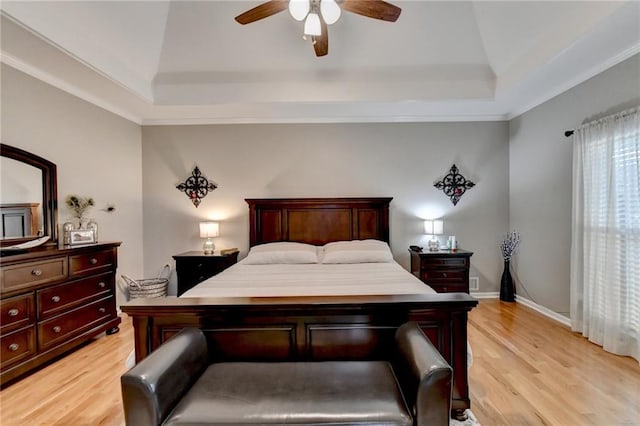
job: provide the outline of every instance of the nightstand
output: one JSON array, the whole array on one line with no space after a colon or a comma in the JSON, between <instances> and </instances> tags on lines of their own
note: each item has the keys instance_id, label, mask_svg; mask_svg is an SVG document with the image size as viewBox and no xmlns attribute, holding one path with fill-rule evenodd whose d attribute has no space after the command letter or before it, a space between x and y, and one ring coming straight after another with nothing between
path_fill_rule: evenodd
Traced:
<instances>
[{"instance_id":1,"label":"nightstand","mask_svg":"<svg viewBox=\"0 0 640 426\"><path fill-rule=\"evenodd\" d=\"M464 292L469 293L469 278L470 258L474 253L463 250L452 251L448 250L417 252L409 249L411 256L411 272L436 291L440 293L453 292Z\"/></svg>"},{"instance_id":2,"label":"nightstand","mask_svg":"<svg viewBox=\"0 0 640 426\"><path fill-rule=\"evenodd\" d=\"M238 252L222 255L218 254L206 255L201 251L191 251L172 256L176 263L177 285L177 295L179 296L199 283L223 271L237 262Z\"/></svg>"}]
</instances>

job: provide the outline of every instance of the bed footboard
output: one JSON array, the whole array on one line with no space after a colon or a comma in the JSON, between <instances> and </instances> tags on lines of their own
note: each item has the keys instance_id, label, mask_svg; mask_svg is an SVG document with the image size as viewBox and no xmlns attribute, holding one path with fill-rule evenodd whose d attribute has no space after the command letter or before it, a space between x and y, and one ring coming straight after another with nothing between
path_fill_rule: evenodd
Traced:
<instances>
[{"instance_id":1,"label":"bed footboard","mask_svg":"<svg viewBox=\"0 0 640 426\"><path fill-rule=\"evenodd\" d=\"M463 410L470 407L467 374L467 313L477 304L477 300L464 293L414 295L322 297L252 298L180 298L136 299L122 306L122 311L132 317L135 334L136 361L140 361L166 340L183 328L189 326L203 329L218 358L209 361L284 361L365 360L388 359L394 346L394 335L399 326L408 321L415 321L453 368L454 378L452 409Z\"/></svg>"}]
</instances>

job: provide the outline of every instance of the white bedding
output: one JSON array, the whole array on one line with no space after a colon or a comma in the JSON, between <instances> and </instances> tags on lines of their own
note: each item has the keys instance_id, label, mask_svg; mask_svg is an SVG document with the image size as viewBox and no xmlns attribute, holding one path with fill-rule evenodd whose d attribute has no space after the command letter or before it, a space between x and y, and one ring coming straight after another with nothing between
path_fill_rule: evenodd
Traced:
<instances>
[{"instance_id":1,"label":"white bedding","mask_svg":"<svg viewBox=\"0 0 640 426\"><path fill-rule=\"evenodd\" d=\"M433 293L435 292L396 262L378 263L332 264L271 264L265 265L247 264L242 261L219 274L201 283L184 293L181 297L267 297L365 295L387 295Z\"/></svg>"}]
</instances>

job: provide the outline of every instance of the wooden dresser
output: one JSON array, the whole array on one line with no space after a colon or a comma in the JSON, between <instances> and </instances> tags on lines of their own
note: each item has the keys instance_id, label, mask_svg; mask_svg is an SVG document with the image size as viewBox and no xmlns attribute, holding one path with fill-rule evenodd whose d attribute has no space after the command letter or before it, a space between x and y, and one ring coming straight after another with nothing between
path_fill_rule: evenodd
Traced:
<instances>
[{"instance_id":1,"label":"wooden dresser","mask_svg":"<svg viewBox=\"0 0 640 426\"><path fill-rule=\"evenodd\" d=\"M462 292L469 293L469 280L470 258L474 253L463 250L452 251L448 250L418 252L413 250L409 250L411 255L411 272L436 291L440 293L453 292Z\"/></svg>"},{"instance_id":2,"label":"wooden dresser","mask_svg":"<svg viewBox=\"0 0 640 426\"><path fill-rule=\"evenodd\" d=\"M0 381L2 385L59 356L76 346L105 331L109 334L117 332L121 319L117 316L115 296L115 277L117 265L117 249L119 241L72 248L47 247L0 258L0 284L1 298L0 339L1 347L0 370Z\"/></svg>"}]
</instances>

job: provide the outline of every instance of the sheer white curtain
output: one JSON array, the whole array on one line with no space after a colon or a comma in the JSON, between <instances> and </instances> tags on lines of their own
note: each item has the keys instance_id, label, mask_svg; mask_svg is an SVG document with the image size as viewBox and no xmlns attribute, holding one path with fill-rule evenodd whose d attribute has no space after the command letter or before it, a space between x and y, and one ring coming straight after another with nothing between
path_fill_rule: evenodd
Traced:
<instances>
[{"instance_id":1,"label":"sheer white curtain","mask_svg":"<svg viewBox=\"0 0 640 426\"><path fill-rule=\"evenodd\" d=\"M631 356L640 362L640 115L640 108L635 108L585 125L575 131L573 143L573 205L571 261L571 321L573 330L580 332L591 341L616 354Z\"/></svg>"}]
</instances>

